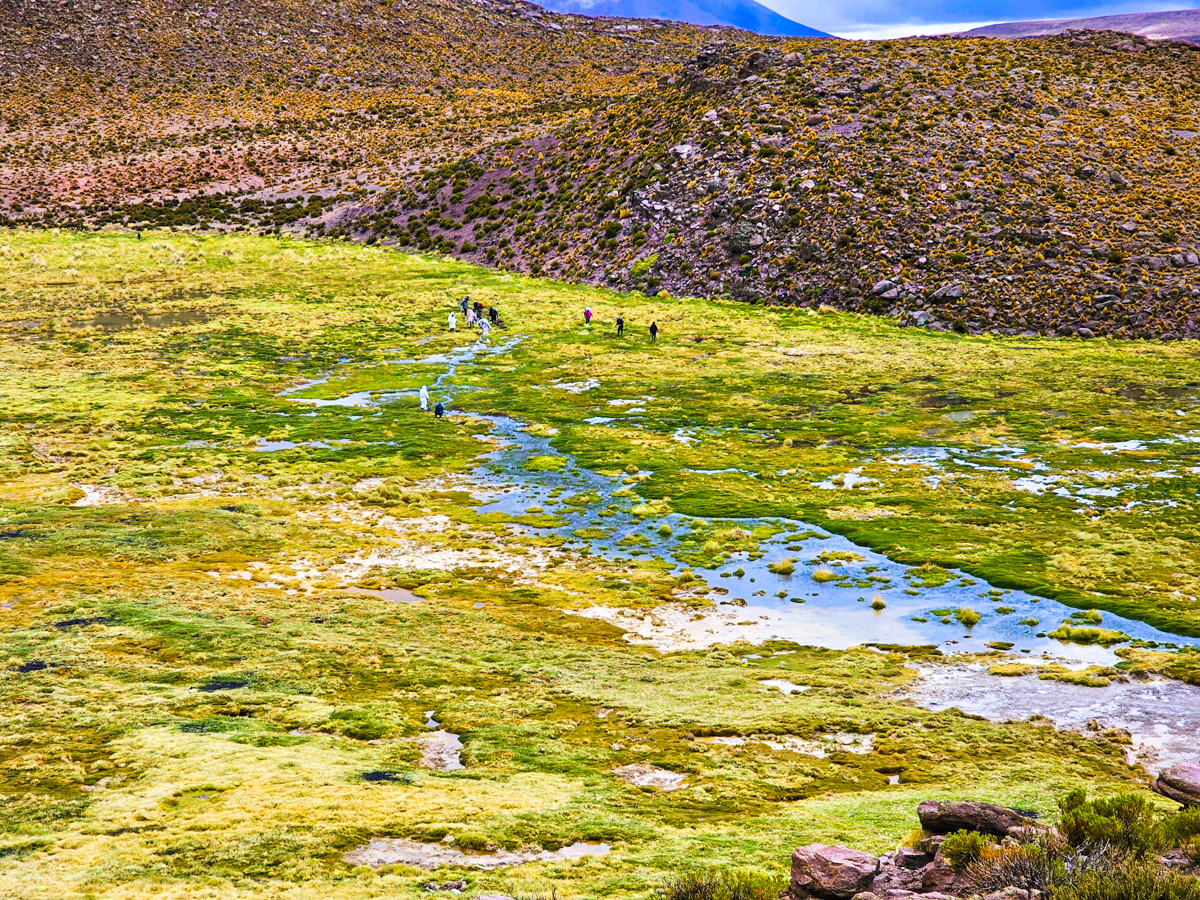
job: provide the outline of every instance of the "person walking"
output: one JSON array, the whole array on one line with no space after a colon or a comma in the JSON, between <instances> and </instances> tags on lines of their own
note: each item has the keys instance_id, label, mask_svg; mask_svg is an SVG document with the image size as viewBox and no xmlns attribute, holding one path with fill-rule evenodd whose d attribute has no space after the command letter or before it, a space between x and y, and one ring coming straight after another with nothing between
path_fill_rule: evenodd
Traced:
<instances>
[{"instance_id":1,"label":"person walking","mask_svg":"<svg viewBox=\"0 0 1200 900\"><path fill-rule=\"evenodd\" d=\"M584 315L586 325L590 325L590 322L592 318L592 312L589 306L588 308L585 308Z\"/></svg>"},{"instance_id":2,"label":"person walking","mask_svg":"<svg viewBox=\"0 0 1200 900\"><path fill-rule=\"evenodd\" d=\"M460 301L459 306L465 318L466 314L467 315L469 307L469 294Z\"/></svg>"},{"instance_id":3,"label":"person walking","mask_svg":"<svg viewBox=\"0 0 1200 900\"><path fill-rule=\"evenodd\" d=\"M469 309L466 313L466 323L468 327L474 327L476 319L476 317L473 309Z\"/></svg>"},{"instance_id":4,"label":"person walking","mask_svg":"<svg viewBox=\"0 0 1200 900\"><path fill-rule=\"evenodd\" d=\"M450 332L456 332L456 316L454 312L450 312L448 316L448 326Z\"/></svg>"},{"instance_id":5,"label":"person walking","mask_svg":"<svg viewBox=\"0 0 1200 900\"><path fill-rule=\"evenodd\" d=\"M652 342L656 342L659 331L659 329L656 322L652 322L649 330Z\"/></svg>"},{"instance_id":6,"label":"person walking","mask_svg":"<svg viewBox=\"0 0 1200 900\"><path fill-rule=\"evenodd\" d=\"M623 336L625 325L623 315L619 315L616 320L616 333L618 337Z\"/></svg>"},{"instance_id":7,"label":"person walking","mask_svg":"<svg viewBox=\"0 0 1200 900\"><path fill-rule=\"evenodd\" d=\"M420 407L422 411L428 411L429 396L427 387L423 385L420 389L419 393Z\"/></svg>"}]
</instances>

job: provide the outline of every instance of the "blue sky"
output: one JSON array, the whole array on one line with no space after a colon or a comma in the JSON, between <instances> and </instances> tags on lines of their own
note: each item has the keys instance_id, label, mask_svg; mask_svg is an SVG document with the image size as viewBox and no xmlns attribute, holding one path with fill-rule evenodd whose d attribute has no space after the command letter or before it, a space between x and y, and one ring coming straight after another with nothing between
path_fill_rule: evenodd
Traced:
<instances>
[{"instance_id":1,"label":"blue sky","mask_svg":"<svg viewBox=\"0 0 1200 900\"><path fill-rule=\"evenodd\" d=\"M889 37L952 32L994 22L1085 17L1136 12L1196 8L1197 2L1134 2L1090 5L1069 0L841 0L832 4L825 0L759 0L765 5L795 21L845 37Z\"/></svg>"}]
</instances>

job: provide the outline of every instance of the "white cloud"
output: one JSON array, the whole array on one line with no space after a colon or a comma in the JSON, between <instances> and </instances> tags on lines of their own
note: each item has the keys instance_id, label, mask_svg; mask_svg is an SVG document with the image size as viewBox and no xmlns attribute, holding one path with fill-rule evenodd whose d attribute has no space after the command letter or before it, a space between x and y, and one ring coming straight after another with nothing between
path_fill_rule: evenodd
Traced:
<instances>
[{"instance_id":1,"label":"white cloud","mask_svg":"<svg viewBox=\"0 0 1200 900\"><path fill-rule=\"evenodd\" d=\"M947 34L998 22L1075 18L1138 12L1194 8L1195 3L1188 0L1120 0L1114 3L1090 3L1086 0L920 0L846 0L833 4L819 0L759 0L765 5L794 21L844 37L861 38L900 37L921 34Z\"/></svg>"},{"instance_id":2,"label":"white cloud","mask_svg":"<svg viewBox=\"0 0 1200 900\"><path fill-rule=\"evenodd\" d=\"M858 26L851 29L843 29L833 32L836 36L852 40L875 40L922 36L928 36L958 33L986 25L994 24L994 20L986 21L935 24L906 22L897 24Z\"/></svg>"}]
</instances>

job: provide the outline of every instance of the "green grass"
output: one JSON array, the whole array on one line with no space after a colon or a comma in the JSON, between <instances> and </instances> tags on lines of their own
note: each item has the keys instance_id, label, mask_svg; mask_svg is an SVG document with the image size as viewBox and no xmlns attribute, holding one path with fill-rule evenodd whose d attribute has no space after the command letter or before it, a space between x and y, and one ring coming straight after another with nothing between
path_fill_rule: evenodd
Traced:
<instances>
[{"instance_id":1,"label":"green grass","mask_svg":"<svg viewBox=\"0 0 1200 900\"><path fill-rule=\"evenodd\" d=\"M497 847L612 840L612 856L484 873L439 870L437 881L466 875L475 891L645 898L666 876L695 861L783 876L791 847L816 840L888 850L913 828L918 800L967 796L1049 811L1055 796L1084 778L1103 794L1130 787L1118 739L1060 733L1030 723L1002 725L898 703L891 695L913 677L902 653L773 646L743 664L744 647L665 655L629 645L609 626L560 611L593 603L648 610L695 584L646 558L618 562L564 552L557 538L527 536L514 527L536 515L479 514L463 476L479 463L488 425L462 411L515 415L586 466L621 478L638 515L653 521L674 511L714 517L708 524L657 527L697 567L757 549L771 531L728 520L776 513L815 523L902 559L914 589L969 574L1187 632L1199 629L1189 547L1198 535L1191 444L1108 455L1077 443L1160 439L1189 429L1190 403L1132 401L1115 390L1128 382L1200 383L1200 365L1189 346L969 338L897 329L878 319L600 292L364 247L232 235L0 232L0 403L0 607L6 654L0 685L1 896L19 898L209 892L226 897L417 897L426 874L411 869L353 870L340 857L375 835L439 840L449 833ZM464 292L497 306L521 343L462 371L450 417L437 422L409 397L373 409L299 406L277 393L328 371L299 396L332 398L354 391L409 390L418 382L389 360L449 351L461 340L444 332L445 313ZM884 462L893 449L936 443L978 450L1017 445L1063 472L1127 471L1144 505L1081 514L1073 503L1013 486L1030 463L1003 464L930 488L921 467ZM758 745L728 748L686 738L738 734L813 736L834 730L877 735L872 753L807 757ZM426 711L463 738L465 770L441 775L418 765ZM63 323L118 309L161 313L202 309L206 318L157 329L72 329ZM688 789L667 793L636 789L610 773L637 761L688 774ZM606 328L578 328L586 304L604 326L617 313L664 328L658 345L616 342ZM1191 655L1134 650L1126 668L1193 672ZM988 413L961 425L923 402L953 390ZM870 487L827 490L814 485L861 465ZM780 676L812 687L803 694L762 693L757 679ZM343 590L405 588L427 599L412 605ZM254 452L257 437L302 444L276 453ZM548 387L592 379L601 386L578 394ZM636 400L646 412L631 416L608 400ZM618 410L613 428L583 422ZM1151 501L1175 499L1168 523ZM108 503L69 505L99 490ZM396 781L364 781L372 771L395 773ZM1172 465L1177 479L1150 477Z\"/></svg>"}]
</instances>

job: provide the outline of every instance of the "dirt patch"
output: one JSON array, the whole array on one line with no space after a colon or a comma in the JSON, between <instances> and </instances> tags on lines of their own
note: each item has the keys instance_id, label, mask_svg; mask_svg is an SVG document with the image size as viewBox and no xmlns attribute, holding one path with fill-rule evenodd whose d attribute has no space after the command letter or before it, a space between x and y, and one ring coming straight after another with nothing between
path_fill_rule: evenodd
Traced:
<instances>
[{"instance_id":1,"label":"dirt patch","mask_svg":"<svg viewBox=\"0 0 1200 900\"><path fill-rule=\"evenodd\" d=\"M578 842L555 851L540 850L520 851L499 850L489 853L466 852L444 844L426 844L407 839L376 839L344 855L343 860L348 863L379 868L386 865L403 864L431 870L446 865L461 866L489 870L541 861L554 861L606 855L610 852L610 844Z\"/></svg>"},{"instance_id":2,"label":"dirt patch","mask_svg":"<svg viewBox=\"0 0 1200 900\"><path fill-rule=\"evenodd\" d=\"M417 595L406 589L401 588L381 589L376 590L352 587L339 589L339 593L355 595L365 595L374 596L390 602L401 603L414 603L423 601L427 598Z\"/></svg>"},{"instance_id":3,"label":"dirt patch","mask_svg":"<svg viewBox=\"0 0 1200 900\"><path fill-rule=\"evenodd\" d=\"M612 771L621 779L636 786L651 787L666 791L676 790L686 786L686 778L684 774L671 772L646 763L637 763L616 768Z\"/></svg>"},{"instance_id":4,"label":"dirt patch","mask_svg":"<svg viewBox=\"0 0 1200 900\"><path fill-rule=\"evenodd\" d=\"M757 644L783 636L778 624L762 620L748 622L745 613L718 611L699 611L683 606L662 605L649 611L635 611L599 606L576 610L563 610L569 614L606 621L625 632L625 638L632 643L649 645L662 652L703 649L716 645L744 641Z\"/></svg>"}]
</instances>

